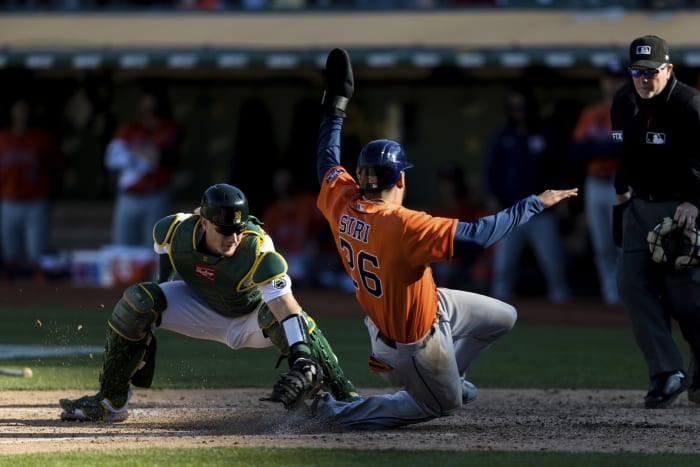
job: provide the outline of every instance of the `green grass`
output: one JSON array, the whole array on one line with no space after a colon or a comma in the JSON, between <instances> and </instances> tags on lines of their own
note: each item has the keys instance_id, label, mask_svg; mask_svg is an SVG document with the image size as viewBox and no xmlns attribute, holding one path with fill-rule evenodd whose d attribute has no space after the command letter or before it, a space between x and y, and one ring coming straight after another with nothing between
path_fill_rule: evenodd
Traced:
<instances>
[{"instance_id":1,"label":"green grass","mask_svg":"<svg viewBox=\"0 0 700 467\"><path fill-rule=\"evenodd\" d=\"M624 327L576 327L518 324L511 332L475 361L468 374L483 387L534 388L561 388L640 389L646 387L647 377L643 358L633 339L631 329ZM682 349L688 345L679 345Z\"/></svg>"},{"instance_id":2,"label":"green grass","mask_svg":"<svg viewBox=\"0 0 700 467\"><path fill-rule=\"evenodd\" d=\"M170 466L266 466L278 465L310 467L332 465L340 467L357 465L522 466L689 466L698 464L697 456L665 454L661 455L580 453L403 451L391 450L260 449L230 447L226 448L185 449L111 450L26 455L0 456L0 466ZM511 333L501 339L475 361L468 375L479 387L641 389L646 386L646 374L641 354L628 327L576 327L518 324ZM274 349L232 351L221 344L188 338L166 331L159 331L157 367L154 388L194 388L271 387L281 370L273 368L278 356ZM0 344L72 345L102 346L109 310L50 307L0 305ZM32 379L0 377L0 389L96 389L102 356L98 354L73 357L0 359L0 367L9 368L31 367L35 372ZM383 380L368 371L366 364L370 348L366 330L359 318L338 318L316 315L315 319L331 343L345 371L359 387L385 387ZM687 352L686 347L676 335L681 348Z\"/></svg>"},{"instance_id":3,"label":"green grass","mask_svg":"<svg viewBox=\"0 0 700 467\"><path fill-rule=\"evenodd\" d=\"M4 457L0 456L0 465L25 466L79 467L90 466L115 467L140 466L148 467L165 466L172 467L187 466L200 467L232 466L271 467L275 466L296 467L329 466L337 467L366 466L429 466L450 467L473 466L509 467L520 466L545 467L556 466L579 467L630 467L662 465L666 467L697 466L698 457L694 455L630 454L623 456L614 454L586 453L580 454L564 453L455 451L381 450L320 449L228 448L184 449L168 449L101 450L97 451L18 455Z\"/></svg>"},{"instance_id":4,"label":"green grass","mask_svg":"<svg viewBox=\"0 0 700 467\"><path fill-rule=\"evenodd\" d=\"M270 387L286 366L275 369L279 353L273 348L233 350L219 343L189 338L164 330L157 330L158 348L154 388L191 388ZM50 307L0 305L1 328L0 344L30 344L52 346L76 345L103 346L109 310L101 309L76 309L68 307ZM73 357L56 357L0 359L0 366L6 368L31 367L35 375L32 379L12 378L0 378L0 389L95 389L101 365L101 352ZM322 318L320 325L332 343L346 371L357 385L383 386L383 381L368 372L366 364L369 347L368 336L360 319L328 319Z\"/></svg>"},{"instance_id":5,"label":"green grass","mask_svg":"<svg viewBox=\"0 0 700 467\"><path fill-rule=\"evenodd\" d=\"M646 386L646 373L641 353L634 342L628 327L573 327L544 325L518 324L511 333L503 337L474 362L468 376L481 387L641 389ZM273 348L232 350L222 344L189 338L164 330L157 332L159 346L154 383L154 388L189 388L270 387L282 369L275 369L278 354ZM0 305L0 344L76 345L103 346L108 310L102 309L80 309L65 307L49 307ZM89 356L0 359L0 366L7 368L31 367L35 373L33 379L13 378L0 378L0 389L95 389L101 363L101 351ZM368 371L366 362L370 351L369 338L360 318L338 318L316 315L315 319L335 350L347 375L360 387L387 387L382 379ZM679 346L685 353L687 346L679 340Z\"/></svg>"}]
</instances>

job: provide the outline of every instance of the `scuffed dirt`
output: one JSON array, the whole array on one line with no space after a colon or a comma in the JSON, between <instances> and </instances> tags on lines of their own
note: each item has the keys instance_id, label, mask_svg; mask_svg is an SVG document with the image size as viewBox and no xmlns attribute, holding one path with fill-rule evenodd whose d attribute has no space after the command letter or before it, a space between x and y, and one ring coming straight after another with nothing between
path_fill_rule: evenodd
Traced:
<instances>
[{"instance_id":1,"label":"scuffed dirt","mask_svg":"<svg viewBox=\"0 0 700 467\"><path fill-rule=\"evenodd\" d=\"M350 431L324 428L303 413L287 413L278 405L258 400L262 393L261 389L198 390L138 390L132 399L129 418L120 424L60 422L57 400L62 397L80 397L83 393L72 391L7 391L0 393L0 454L116 448L167 447L255 446L379 449L491 450L537 451L653 452L696 453L700 407L688 402L684 393L670 409L646 410L641 407L643 392L608 390L538 390L482 389L477 401L461 409L456 415L406 427L384 431Z\"/></svg>"}]
</instances>

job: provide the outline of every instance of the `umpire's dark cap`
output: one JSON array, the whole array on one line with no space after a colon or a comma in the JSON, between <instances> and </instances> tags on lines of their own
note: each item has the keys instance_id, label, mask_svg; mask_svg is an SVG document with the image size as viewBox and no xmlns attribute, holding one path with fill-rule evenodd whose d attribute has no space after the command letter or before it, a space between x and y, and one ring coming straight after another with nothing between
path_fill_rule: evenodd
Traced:
<instances>
[{"instance_id":1,"label":"umpire's dark cap","mask_svg":"<svg viewBox=\"0 0 700 467\"><path fill-rule=\"evenodd\" d=\"M669 51L667 43L663 38L653 35L647 35L634 39L630 45L629 51L630 59L630 66L650 68L657 68L664 64L669 62Z\"/></svg>"}]
</instances>

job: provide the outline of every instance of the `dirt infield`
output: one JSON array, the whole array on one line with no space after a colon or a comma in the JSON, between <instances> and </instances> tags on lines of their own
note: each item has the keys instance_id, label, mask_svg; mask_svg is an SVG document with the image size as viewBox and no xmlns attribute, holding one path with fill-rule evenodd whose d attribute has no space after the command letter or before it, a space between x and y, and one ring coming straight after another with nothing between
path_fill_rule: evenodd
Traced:
<instances>
[{"instance_id":1,"label":"dirt infield","mask_svg":"<svg viewBox=\"0 0 700 467\"><path fill-rule=\"evenodd\" d=\"M113 424L60 422L57 401L60 397L78 397L81 393L49 391L0 391L0 454L118 448L244 446L387 449L482 450L597 452L641 452L696 453L700 407L689 403L683 394L672 408L661 410L646 410L640 407L642 393L635 391L607 391L591 390L565 391L484 389L476 401L460 410L456 415L398 429L383 431L350 431L325 429L302 413L287 416L281 406L257 400L263 394L260 389L232 390L139 390L132 400L129 419Z\"/></svg>"},{"instance_id":2,"label":"dirt infield","mask_svg":"<svg viewBox=\"0 0 700 467\"><path fill-rule=\"evenodd\" d=\"M327 430L300 414L289 416L278 405L258 401L264 391L260 389L212 390L137 390L131 404L130 416L125 422L112 424L60 422L58 400L62 397L79 397L84 393L73 391L0 391L0 454L113 448L166 447L257 446L388 449L561 451L696 453L700 406L689 403L683 394L671 408L664 410L646 410L641 407L643 391L575 390L518 390L485 388L476 401L452 416L394 430L371 432ZM519 313L519 321L581 325L627 325L627 317L621 308L604 306L596 299L579 299L567 304L552 304L540 298L514 301ZM80 288L62 285L15 284L0 285L0 303L27 303L62 304L87 308L110 306L121 296L121 290ZM352 295L337 292L300 290L296 295L305 308L318 315L329 313L363 317ZM379 390L364 390L365 395Z\"/></svg>"}]
</instances>

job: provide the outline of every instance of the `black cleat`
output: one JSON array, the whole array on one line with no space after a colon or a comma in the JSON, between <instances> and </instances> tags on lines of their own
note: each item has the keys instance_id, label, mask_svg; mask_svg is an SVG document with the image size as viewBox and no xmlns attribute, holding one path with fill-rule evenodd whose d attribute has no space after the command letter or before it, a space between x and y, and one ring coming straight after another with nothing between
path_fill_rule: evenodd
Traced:
<instances>
[{"instance_id":1,"label":"black cleat","mask_svg":"<svg viewBox=\"0 0 700 467\"><path fill-rule=\"evenodd\" d=\"M647 395L645 397L645 408L665 408L672 404L678 396L688 388L690 380L681 369L674 372L668 372L660 374L652 378Z\"/></svg>"}]
</instances>

